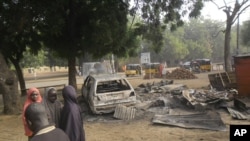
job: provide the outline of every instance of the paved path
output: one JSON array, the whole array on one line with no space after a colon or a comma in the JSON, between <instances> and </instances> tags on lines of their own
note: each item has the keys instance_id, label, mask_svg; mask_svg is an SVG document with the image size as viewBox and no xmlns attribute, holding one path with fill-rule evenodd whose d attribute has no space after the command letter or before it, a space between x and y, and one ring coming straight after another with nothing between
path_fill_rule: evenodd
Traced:
<instances>
[{"instance_id":1,"label":"paved path","mask_svg":"<svg viewBox=\"0 0 250 141\"><path fill-rule=\"evenodd\" d=\"M35 87L47 87L55 85L66 84L67 86L68 82L68 76L67 72L58 72L60 73L55 72L47 73L49 72L45 73L42 73L37 75L37 77L35 77L32 75L26 75L25 79L26 83L26 88ZM84 79L84 77L82 76L76 76L76 82L79 87L80 88L83 83ZM127 77L127 79L137 79L140 77L138 76L136 77ZM123 73L118 73L118 75L124 75L125 78L125 74ZM20 87L19 88L20 90Z\"/></svg>"},{"instance_id":2,"label":"paved path","mask_svg":"<svg viewBox=\"0 0 250 141\"><path fill-rule=\"evenodd\" d=\"M47 87L55 85L59 85L63 84L67 85L68 83L68 77L67 72L61 72L58 74L55 72L51 72L53 73L48 73L38 74L37 78L31 75L26 75L25 79L26 83L26 88L35 87L39 88L40 87ZM80 85L83 83L83 77L81 76L76 76L77 84ZM20 90L20 87L19 88Z\"/></svg>"}]
</instances>

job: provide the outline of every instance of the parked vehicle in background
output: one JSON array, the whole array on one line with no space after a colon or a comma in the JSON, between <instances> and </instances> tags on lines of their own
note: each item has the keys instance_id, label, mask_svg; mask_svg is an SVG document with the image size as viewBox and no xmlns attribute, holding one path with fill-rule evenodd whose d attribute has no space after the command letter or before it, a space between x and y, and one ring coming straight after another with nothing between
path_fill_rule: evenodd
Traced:
<instances>
[{"instance_id":1,"label":"parked vehicle in background","mask_svg":"<svg viewBox=\"0 0 250 141\"><path fill-rule=\"evenodd\" d=\"M192 69L192 71L197 72L202 72L211 71L212 69L212 67L210 59L197 59L192 61L191 61L190 65Z\"/></svg>"},{"instance_id":2,"label":"parked vehicle in background","mask_svg":"<svg viewBox=\"0 0 250 141\"><path fill-rule=\"evenodd\" d=\"M189 61L185 62L184 62L181 67L189 70L191 69L191 64L190 66L191 62Z\"/></svg>"},{"instance_id":3,"label":"parked vehicle in background","mask_svg":"<svg viewBox=\"0 0 250 141\"><path fill-rule=\"evenodd\" d=\"M155 62L157 63L148 63L144 65L145 69L145 75L150 75L154 76L161 75L160 69L160 65L162 64Z\"/></svg>"},{"instance_id":4,"label":"parked vehicle in background","mask_svg":"<svg viewBox=\"0 0 250 141\"><path fill-rule=\"evenodd\" d=\"M127 64L126 67L125 74L128 78L130 76L141 75L142 69L140 64Z\"/></svg>"},{"instance_id":5,"label":"parked vehicle in background","mask_svg":"<svg viewBox=\"0 0 250 141\"><path fill-rule=\"evenodd\" d=\"M190 62L190 69L192 72L199 73L201 72L200 66L199 62L198 62L195 60L194 60Z\"/></svg>"},{"instance_id":6,"label":"parked vehicle in background","mask_svg":"<svg viewBox=\"0 0 250 141\"><path fill-rule=\"evenodd\" d=\"M85 101L88 105L92 113L97 114L110 113L114 112L115 109L117 105L120 105L131 106L137 103L136 93L135 92L132 86L126 78L116 74L91 74L93 75L88 75L84 81L81 92L82 92L82 96Z\"/></svg>"},{"instance_id":7,"label":"parked vehicle in background","mask_svg":"<svg viewBox=\"0 0 250 141\"><path fill-rule=\"evenodd\" d=\"M200 70L204 72L205 71L211 71L212 69L211 60L209 59L197 59L195 60L199 63L200 67Z\"/></svg>"},{"instance_id":8,"label":"parked vehicle in background","mask_svg":"<svg viewBox=\"0 0 250 141\"><path fill-rule=\"evenodd\" d=\"M82 76L84 77L82 78L86 78L86 76L90 75L88 74L107 73L112 73L112 71L111 64L109 62L105 62L105 61L103 62L85 62L83 63L80 71Z\"/></svg>"}]
</instances>

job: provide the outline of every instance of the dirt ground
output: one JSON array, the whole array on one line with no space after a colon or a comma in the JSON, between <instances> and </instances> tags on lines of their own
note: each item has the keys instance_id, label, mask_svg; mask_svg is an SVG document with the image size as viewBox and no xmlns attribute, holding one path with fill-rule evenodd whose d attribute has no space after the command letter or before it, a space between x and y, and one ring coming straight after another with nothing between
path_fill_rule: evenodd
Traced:
<instances>
[{"instance_id":1,"label":"dirt ground","mask_svg":"<svg viewBox=\"0 0 250 141\"><path fill-rule=\"evenodd\" d=\"M229 124L250 124L250 120L236 120L232 119L230 115L226 111L222 110L218 110L219 113L223 121L226 125L228 129L227 131L215 131L200 129L187 129L178 127L163 125L156 125L151 122L152 118L150 117L143 117L139 119L128 121L115 120L105 121L98 120L92 121L85 121L84 126L86 138L86 141L167 141L165 140L174 141L229 141ZM23 128L20 115L16 115L12 116L0 115L0 141L26 141L27 139L23 134ZM174 83L186 84L189 88L199 88L208 86L209 82L207 77L208 73L203 73L198 75L197 73L198 79L186 80L174 80ZM131 79L129 80L134 87L136 87L140 84L150 82L158 82L162 79Z\"/></svg>"},{"instance_id":2,"label":"dirt ground","mask_svg":"<svg viewBox=\"0 0 250 141\"><path fill-rule=\"evenodd\" d=\"M222 110L218 110L224 123L225 123L228 129L227 131L215 131L200 129L186 129L178 127L169 126L161 125L156 125L151 122L152 118L150 117L146 117L139 120L119 122L89 122L85 123L86 136L87 140L92 141L108 141L112 140L119 141L165 141L167 140L174 141L229 141L229 124L250 124L250 121L235 120L231 118L231 117L226 111ZM197 74L198 79L184 80L174 80L174 84L175 83L185 84L188 88L192 88L196 89L209 86L208 73L203 73L201 74ZM130 82L135 87L142 83L153 82L158 82L162 79L141 79L139 82L138 79L131 79Z\"/></svg>"}]
</instances>

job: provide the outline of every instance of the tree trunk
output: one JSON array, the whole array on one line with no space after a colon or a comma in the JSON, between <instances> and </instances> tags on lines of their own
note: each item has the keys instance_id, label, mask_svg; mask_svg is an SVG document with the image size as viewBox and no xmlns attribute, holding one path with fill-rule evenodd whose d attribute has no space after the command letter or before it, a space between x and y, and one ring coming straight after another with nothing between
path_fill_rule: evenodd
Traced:
<instances>
[{"instance_id":1,"label":"tree trunk","mask_svg":"<svg viewBox=\"0 0 250 141\"><path fill-rule=\"evenodd\" d=\"M10 60L14 66L15 67L18 78L19 83L21 91L21 96L26 96L26 86L22 70L19 64L19 61L15 60L14 58L10 58Z\"/></svg>"},{"instance_id":2,"label":"tree trunk","mask_svg":"<svg viewBox=\"0 0 250 141\"><path fill-rule=\"evenodd\" d=\"M76 76L76 70L75 65L76 67L75 63L76 65L76 58L73 56L69 56L68 59L68 64L69 68L68 72L69 80L69 85L72 85L77 91Z\"/></svg>"},{"instance_id":3,"label":"tree trunk","mask_svg":"<svg viewBox=\"0 0 250 141\"><path fill-rule=\"evenodd\" d=\"M226 29L225 34L225 41L224 46L225 44L224 49L224 59L225 67L225 71L228 72L232 71L231 62L231 56L230 49L231 33L231 21L227 21Z\"/></svg>"},{"instance_id":4,"label":"tree trunk","mask_svg":"<svg viewBox=\"0 0 250 141\"><path fill-rule=\"evenodd\" d=\"M10 70L2 54L0 53L0 90L0 94L2 94L3 98L3 102L4 106L3 113L6 114L18 114L20 111L21 110L20 97L18 93L18 83L15 73Z\"/></svg>"}]
</instances>

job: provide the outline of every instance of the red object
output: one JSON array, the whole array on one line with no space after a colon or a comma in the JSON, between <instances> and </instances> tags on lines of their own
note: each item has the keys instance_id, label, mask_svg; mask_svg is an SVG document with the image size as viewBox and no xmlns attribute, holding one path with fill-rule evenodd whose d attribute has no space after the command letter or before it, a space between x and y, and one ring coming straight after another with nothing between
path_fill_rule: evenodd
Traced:
<instances>
[{"instance_id":1,"label":"red object","mask_svg":"<svg viewBox=\"0 0 250 141\"><path fill-rule=\"evenodd\" d=\"M236 77L237 87L239 95L240 96L250 96L250 75L249 70L250 72L250 55L239 55L234 57L234 64Z\"/></svg>"},{"instance_id":2,"label":"red object","mask_svg":"<svg viewBox=\"0 0 250 141\"><path fill-rule=\"evenodd\" d=\"M159 73L160 77L162 77L163 66L164 68L163 64L160 64L159 69L160 75Z\"/></svg>"},{"instance_id":3,"label":"red object","mask_svg":"<svg viewBox=\"0 0 250 141\"><path fill-rule=\"evenodd\" d=\"M42 102L42 98L40 93L38 89L34 87L33 87L29 89L27 93L27 95L23 108L22 117L25 133L26 136L32 136L33 134L33 132L29 129L25 116L25 112L28 106L32 103L33 103L31 99L31 95L34 91L37 92L38 96L38 98L36 102L40 102L38 103Z\"/></svg>"}]
</instances>

